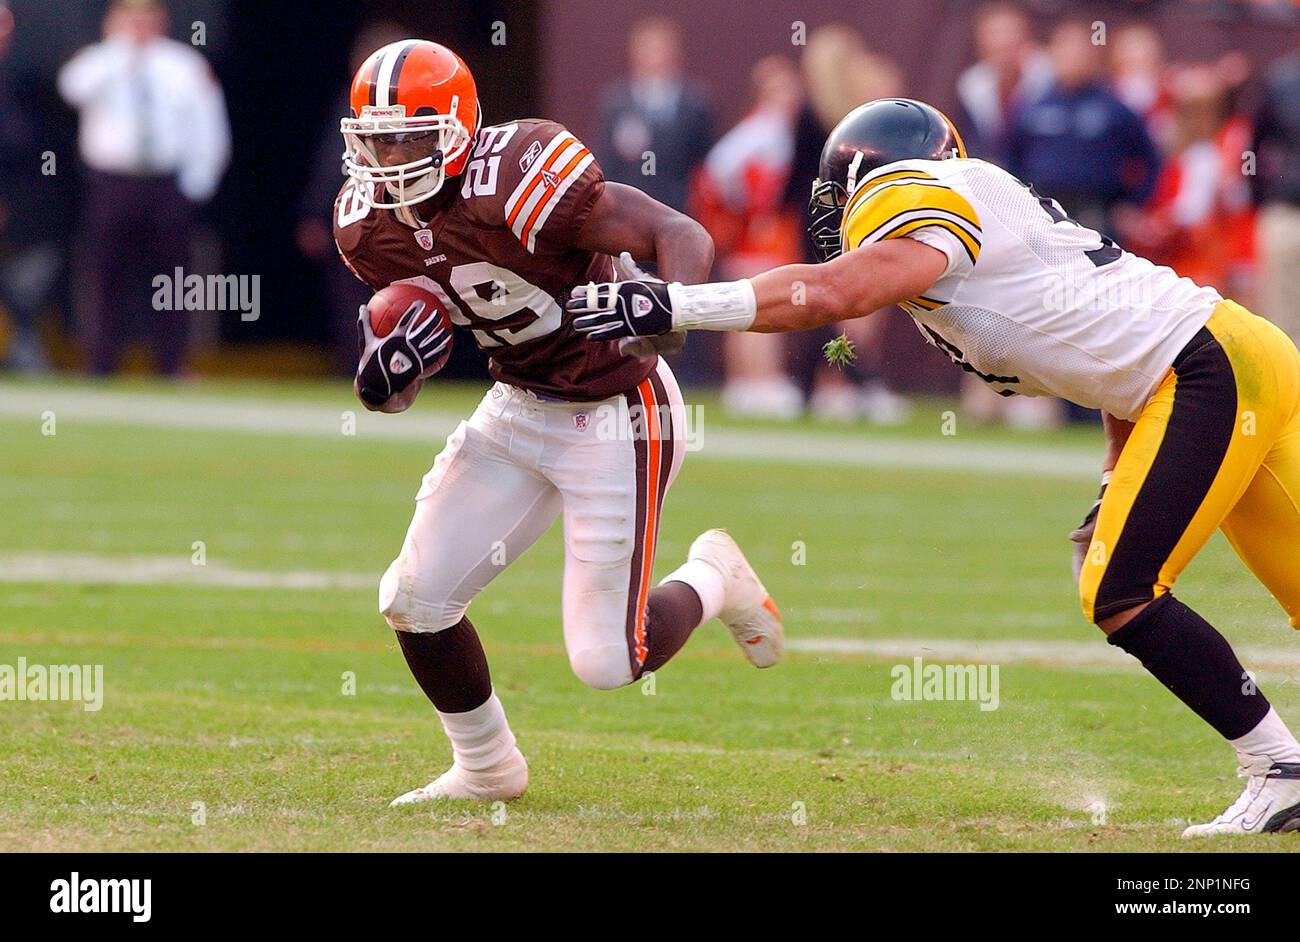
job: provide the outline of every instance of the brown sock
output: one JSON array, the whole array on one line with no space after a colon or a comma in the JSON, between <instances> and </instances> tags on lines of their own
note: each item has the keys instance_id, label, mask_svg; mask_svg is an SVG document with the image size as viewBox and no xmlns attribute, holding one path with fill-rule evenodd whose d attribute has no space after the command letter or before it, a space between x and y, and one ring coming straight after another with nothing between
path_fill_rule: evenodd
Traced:
<instances>
[{"instance_id":1,"label":"brown sock","mask_svg":"<svg viewBox=\"0 0 1300 942\"><path fill-rule=\"evenodd\" d=\"M445 713L465 713L485 703L493 691L486 657L476 631L467 616L454 626L437 632L396 632L399 644L416 681L438 711Z\"/></svg>"},{"instance_id":2,"label":"brown sock","mask_svg":"<svg viewBox=\"0 0 1300 942\"><path fill-rule=\"evenodd\" d=\"M702 604L694 589L682 582L670 581L652 590L649 594L646 636L648 653L646 660L638 676L648 671L658 670L681 648L701 621L703 612Z\"/></svg>"}]
</instances>

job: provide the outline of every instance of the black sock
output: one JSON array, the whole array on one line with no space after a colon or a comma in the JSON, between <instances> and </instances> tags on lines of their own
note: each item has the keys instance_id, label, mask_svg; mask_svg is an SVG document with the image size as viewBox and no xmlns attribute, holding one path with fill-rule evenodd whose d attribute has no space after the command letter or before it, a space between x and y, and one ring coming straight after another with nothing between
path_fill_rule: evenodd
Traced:
<instances>
[{"instance_id":1,"label":"black sock","mask_svg":"<svg viewBox=\"0 0 1300 942\"><path fill-rule=\"evenodd\" d=\"M685 643L693 631L701 622L703 614L702 604L694 589L685 583L670 581L649 592L646 636L647 656L640 673L657 670L665 664Z\"/></svg>"},{"instance_id":2,"label":"black sock","mask_svg":"<svg viewBox=\"0 0 1300 942\"><path fill-rule=\"evenodd\" d=\"M1226 739L1237 739L1254 729L1270 710L1268 699L1249 680L1243 667L1226 639L1198 614L1167 593L1153 601L1133 619L1109 636L1109 641L1137 658L1149 672Z\"/></svg>"},{"instance_id":3,"label":"black sock","mask_svg":"<svg viewBox=\"0 0 1300 942\"><path fill-rule=\"evenodd\" d=\"M418 684L439 711L445 713L464 713L482 705L491 695L492 689L487 660L476 631L466 616L454 626L437 632L395 632L408 665Z\"/></svg>"}]
</instances>

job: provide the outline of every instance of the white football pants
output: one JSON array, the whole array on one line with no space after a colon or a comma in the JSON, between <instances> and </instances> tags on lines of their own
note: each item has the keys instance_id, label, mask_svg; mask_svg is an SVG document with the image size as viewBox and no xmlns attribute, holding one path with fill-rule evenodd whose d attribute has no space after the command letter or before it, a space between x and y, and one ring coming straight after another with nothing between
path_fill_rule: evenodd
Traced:
<instances>
[{"instance_id":1,"label":"white football pants","mask_svg":"<svg viewBox=\"0 0 1300 942\"><path fill-rule=\"evenodd\" d=\"M394 630L432 633L458 624L481 589L533 544L563 512L566 555L563 582L563 635L572 670L584 683L602 690L622 686L637 676L645 658L646 613L663 499L683 461L687 431L685 409L675 377L661 358L654 372L634 390L601 402L571 403L542 400L516 387L496 382L469 419L460 423L425 477L416 498L416 509L401 551L380 581L379 609Z\"/></svg>"}]
</instances>

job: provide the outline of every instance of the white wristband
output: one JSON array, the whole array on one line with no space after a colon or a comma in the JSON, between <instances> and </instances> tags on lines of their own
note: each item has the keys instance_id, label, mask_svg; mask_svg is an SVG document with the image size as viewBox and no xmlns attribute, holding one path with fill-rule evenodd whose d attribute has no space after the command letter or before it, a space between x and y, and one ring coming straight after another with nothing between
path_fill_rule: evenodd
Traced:
<instances>
[{"instance_id":1,"label":"white wristband","mask_svg":"<svg viewBox=\"0 0 1300 942\"><path fill-rule=\"evenodd\" d=\"M732 282L694 285L670 284L668 290L673 309L673 326L675 330L698 329L720 331L744 331L752 325L756 315L756 299L752 284L747 278Z\"/></svg>"}]
</instances>

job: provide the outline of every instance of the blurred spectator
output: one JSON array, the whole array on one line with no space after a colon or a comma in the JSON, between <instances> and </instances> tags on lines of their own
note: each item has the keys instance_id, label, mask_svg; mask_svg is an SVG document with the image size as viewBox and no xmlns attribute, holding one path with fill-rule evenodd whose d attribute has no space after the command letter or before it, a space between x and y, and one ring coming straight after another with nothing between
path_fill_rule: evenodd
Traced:
<instances>
[{"instance_id":1,"label":"blurred spectator","mask_svg":"<svg viewBox=\"0 0 1300 942\"><path fill-rule=\"evenodd\" d=\"M41 173L41 149L37 138L36 121L28 103L34 100L30 82L18 74L8 58L16 22L8 6L0 0L0 304L6 309L13 328L4 360L9 368L23 372L41 372L49 367L37 333L37 319L59 268L59 253L46 229L47 208L41 204L34 178Z\"/></svg>"},{"instance_id":2,"label":"blurred spectator","mask_svg":"<svg viewBox=\"0 0 1300 942\"><path fill-rule=\"evenodd\" d=\"M1091 227L1111 232L1110 211L1119 204L1141 204L1150 196L1159 167L1158 153L1140 118L1106 87L1102 73L1103 61L1100 48L1092 44L1089 26L1068 20L1054 28L1049 45L1054 80L1050 89L1018 111L1008 141L1008 169L1037 188L1042 195L1057 199L1076 220Z\"/></svg>"},{"instance_id":3,"label":"blurred spectator","mask_svg":"<svg viewBox=\"0 0 1300 942\"><path fill-rule=\"evenodd\" d=\"M751 72L756 101L747 115L713 147L706 160L692 202L697 215L714 239L720 276L728 280L742 279L798 259L801 215L792 213L781 203L794 149L794 122L802 102L802 83L795 65L781 55L760 59ZM802 394L785 374L783 361L784 339L778 335L734 333L723 336L726 379L722 394L724 408L735 414L793 418L802 410Z\"/></svg>"},{"instance_id":4,"label":"blurred spectator","mask_svg":"<svg viewBox=\"0 0 1300 942\"><path fill-rule=\"evenodd\" d=\"M81 50L60 70L57 87L65 100L80 112L80 153L86 168L83 200L85 277L95 292L89 325L91 370L99 375L113 371L127 331L126 312L148 296L151 279L188 264L193 207L213 197L229 157L229 128L222 92L204 58L192 46L166 38L168 23L165 7L159 0L113 0L104 19L103 41ZM183 370L187 327L186 311L150 311L154 350L162 373L175 376Z\"/></svg>"},{"instance_id":5,"label":"blurred spectator","mask_svg":"<svg viewBox=\"0 0 1300 942\"><path fill-rule=\"evenodd\" d=\"M1022 10L1010 3L995 3L981 9L975 19L974 38L978 60L959 76L956 88L958 104L955 120L969 154L1007 167L1010 163L1009 139L1016 116L1024 106L1037 100L1051 88L1053 80L1050 59L1034 40L1029 20ZM961 384L962 415L978 423L1004 421L1016 427L1039 428L1059 424L1063 410L1056 400L997 396L985 382L970 374L963 374Z\"/></svg>"},{"instance_id":6,"label":"blurred spectator","mask_svg":"<svg viewBox=\"0 0 1300 942\"><path fill-rule=\"evenodd\" d=\"M810 35L801 60L807 100L796 121L793 160L784 195L787 211L799 218L803 228L812 184L818 175L821 151L829 132L850 110L869 100L902 95L904 88L902 73L894 61L866 50L860 34L849 26L834 24L815 29ZM890 391L878 375L882 336L888 324L883 316L786 336L788 372L798 383L815 416L828 420L845 421L864 417L878 424L896 424L906 420L911 410L906 400ZM845 329L859 347L859 361L849 368L829 368L821 355L822 345ZM798 241L804 262L817 262L806 235Z\"/></svg>"},{"instance_id":7,"label":"blurred spectator","mask_svg":"<svg viewBox=\"0 0 1300 942\"><path fill-rule=\"evenodd\" d=\"M1256 235L1258 259L1258 312L1274 321L1300 344L1300 52L1293 52L1275 65L1268 75L1256 123L1253 151L1257 158L1256 174L1253 178L1255 197L1260 207Z\"/></svg>"},{"instance_id":8,"label":"blurred spectator","mask_svg":"<svg viewBox=\"0 0 1300 942\"><path fill-rule=\"evenodd\" d=\"M1148 132L1163 152L1167 153L1174 146L1175 118L1173 103L1166 79L1166 55L1163 41L1154 27L1144 23L1133 23L1116 31L1111 46L1112 87L1119 98L1145 122Z\"/></svg>"},{"instance_id":9,"label":"blurred spectator","mask_svg":"<svg viewBox=\"0 0 1300 942\"><path fill-rule=\"evenodd\" d=\"M815 29L809 37L801 61L806 94L804 104L796 120L791 168L784 199L791 211L803 216L806 211L813 183L819 174L820 155L829 132L845 114L859 103L851 91L844 87L850 58L864 50L862 40L856 30L844 25L830 25ZM811 243L805 239L800 242L806 262L816 262Z\"/></svg>"},{"instance_id":10,"label":"blurred spectator","mask_svg":"<svg viewBox=\"0 0 1300 942\"><path fill-rule=\"evenodd\" d=\"M975 43L978 60L959 76L956 89L959 107L955 118L969 154L1004 166L1007 161L1007 136L1013 115L1018 107L1037 98L1052 85L1052 73L1048 56L1035 44L1027 16L1010 2L984 7L977 15L975 25Z\"/></svg>"},{"instance_id":11,"label":"blurred spectator","mask_svg":"<svg viewBox=\"0 0 1300 942\"><path fill-rule=\"evenodd\" d=\"M343 143L340 133L340 119L350 114L349 79L372 52L407 35L396 23L381 22L363 29L354 40L349 57L348 76L338 76L338 93L321 130L311 170L299 204L299 219L294 233L299 252L319 265L326 288L332 365L341 373L350 374L356 369L357 349L357 309L371 297L371 291L340 261L332 230L333 203L345 179L342 166Z\"/></svg>"},{"instance_id":12,"label":"blurred spectator","mask_svg":"<svg viewBox=\"0 0 1300 942\"><path fill-rule=\"evenodd\" d=\"M1253 216L1247 179L1242 173L1242 154L1250 145L1250 128L1244 119L1229 113L1230 80L1235 77L1221 64L1184 66L1175 73L1170 90L1173 110L1172 151L1161 171L1152 201L1125 226L1125 246L1194 280L1240 296L1242 266L1249 255Z\"/></svg>"},{"instance_id":13,"label":"blurred spectator","mask_svg":"<svg viewBox=\"0 0 1300 942\"><path fill-rule=\"evenodd\" d=\"M690 176L702 163L712 143L712 114L707 98L683 76L680 26L670 19L655 17L634 23L629 35L629 78L605 94L596 154L608 179L633 185L674 209L685 210Z\"/></svg>"}]
</instances>

